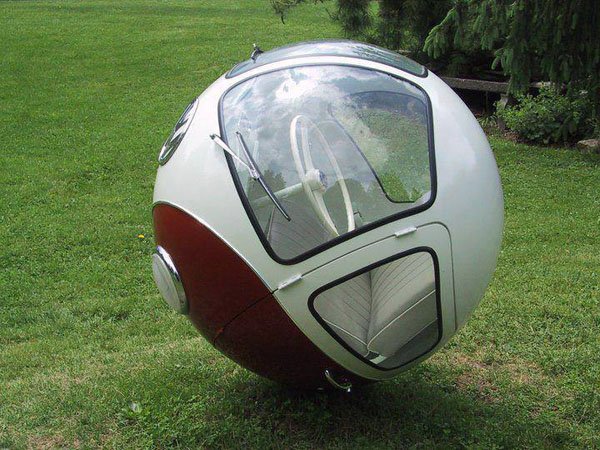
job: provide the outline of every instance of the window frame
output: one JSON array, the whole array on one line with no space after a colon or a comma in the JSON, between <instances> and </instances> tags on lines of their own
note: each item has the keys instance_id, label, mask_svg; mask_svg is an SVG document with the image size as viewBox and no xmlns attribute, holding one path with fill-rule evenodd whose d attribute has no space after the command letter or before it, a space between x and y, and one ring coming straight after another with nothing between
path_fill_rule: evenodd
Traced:
<instances>
[{"instance_id":1,"label":"window frame","mask_svg":"<svg viewBox=\"0 0 600 450\"><path fill-rule=\"evenodd\" d=\"M437 255L433 249L425 246L410 249L393 255L371 264L333 281L328 283L317 289L309 296L308 303L308 308L315 320L342 346L356 358L368 365L382 371L390 371L399 369L428 354L439 345L443 336L443 319L442 315L440 274L439 267L439 261ZM434 344L424 352L413 358L397 366L387 368L374 363L358 353L337 334L318 313L314 306L314 302L317 296L323 292L336 286L356 276L360 275L376 268L410 255L422 252L426 252L432 257L434 269L436 296L436 304L438 328L438 335Z\"/></svg>"},{"instance_id":2,"label":"window frame","mask_svg":"<svg viewBox=\"0 0 600 450\"><path fill-rule=\"evenodd\" d=\"M298 64L267 70L240 80L228 87L219 98L218 105L218 115L219 131L222 139L228 144L224 126L224 115L223 106L224 100L228 93L241 84L261 76L272 73L300 67L333 66L349 67L372 71L384 74L410 84L423 93L426 101L428 149L429 153L429 168L431 184L431 195L427 202L412 208L382 218L354 230L335 237L324 243L305 252L288 259L280 257L273 249L264 233L247 197L236 169L234 160L229 154L224 155L237 192L252 225L260 241L268 255L276 262L283 265L293 265L306 260L315 255L357 236L394 221L411 216L429 209L435 201L437 194L437 180L434 139L432 103L426 90L413 81L384 70L374 68L359 64L347 63L316 62Z\"/></svg>"}]
</instances>

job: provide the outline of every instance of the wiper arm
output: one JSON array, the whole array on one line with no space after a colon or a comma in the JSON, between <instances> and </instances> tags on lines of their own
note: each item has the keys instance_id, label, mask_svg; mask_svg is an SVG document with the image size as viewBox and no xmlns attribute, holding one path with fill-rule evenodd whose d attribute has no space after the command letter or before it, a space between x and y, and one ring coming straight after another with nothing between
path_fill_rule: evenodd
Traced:
<instances>
[{"instance_id":1,"label":"wiper arm","mask_svg":"<svg viewBox=\"0 0 600 450\"><path fill-rule=\"evenodd\" d=\"M248 149L242 135L239 131L236 131L236 136L242 148L246 158L249 163L249 168L251 176L258 182L277 208L285 218L286 220L291 221L291 218L266 182L255 161Z\"/></svg>"},{"instance_id":2,"label":"wiper arm","mask_svg":"<svg viewBox=\"0 0 600 450\"><path fill-rule=\"evenodd\" d=\"M256 162L249 151L243 138L242 134L239 131L235 131L236 137L244 153L245 158L248 162L248 167L252 178L259 181L263 178L262 173L258 169Z\"/></svg>"},{"instance_id":3,"label":"wiper arm","mask_svg":"<svg viewBox=\"0 0 600 450\"><path fill-rule=\"evenodd\" d=\"M259 183L267 195L284 217L286 220L291 221L291 218L266 182L255 161L248 149L242 135L239 131L236 131L236 137L244 153L247 162L243 161L220 137L215 134L210 135L211 139L225 151L248 169L251 177Z\"/></svg>"},{"instance_id":4,"label":"wiper arm","mask_svg":"<svg viewBox=\"0 0 600 450\"><path fill-rule=\"evenodd\" d=\"M210 137L214 142L232 157L241 164L247 168L252 175L252 169L249 164L242 160L219 136L215 134L211 134Z\"/></svg>"}]
</instances>

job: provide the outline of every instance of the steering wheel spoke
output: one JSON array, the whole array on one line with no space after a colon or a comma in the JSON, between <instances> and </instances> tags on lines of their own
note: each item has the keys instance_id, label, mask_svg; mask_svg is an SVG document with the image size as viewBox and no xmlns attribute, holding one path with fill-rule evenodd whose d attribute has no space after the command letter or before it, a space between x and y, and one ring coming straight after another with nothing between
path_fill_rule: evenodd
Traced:
<instances>
[{"instance_id":1,"label":"steering wheel spoke","mask_svg":"<svg viewBox=\"0 0 600 450\"><path fill-rule=\"evenodd\" d=\"M334 236L339 236L339 233L328 212L323 216L324 224L332 234ZM327 211L327 208L324 201L322 192L317 191L313 191L314 198L320 210Z\"/></svg>"},{"instance_id":2,"label":"steering wheel spoke","mask_svg":"<svg viewBox=\"0 0 600 450\"><path fill-rule=\"evenodd\" d=\"M332 219L324 199L324 194L329 187L324 173L314 166L311 153L310 133L314 133L321 145L334 171L336 177L335 181L339 184L346 212L347 228L346 233L355 229L354 213L349 193L338 163L328 142L318 125L306 116L302 115L296 115L290 124L290 140L292 152L297 172L307 196L315 212L328 231L334 236L339 236L340 234ZM298 130L300 135L300 145L298 145Z\"/></svg>"}]
</instances>

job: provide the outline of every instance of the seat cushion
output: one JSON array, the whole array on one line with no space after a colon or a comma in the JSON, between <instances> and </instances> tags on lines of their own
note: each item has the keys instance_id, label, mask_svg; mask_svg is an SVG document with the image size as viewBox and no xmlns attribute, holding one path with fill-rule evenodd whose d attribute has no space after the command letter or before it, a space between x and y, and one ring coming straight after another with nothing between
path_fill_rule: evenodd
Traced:
<instances>
[{"instance_id":1,"label":"seat cushion","mask_svg":"<svg viewBox=\"0 0 600 450\"><path fill-rule=\"evenodd\" d=\"M406 344L430 326L434 325L437 319L436 312L436 307L435 290L417 302L412 306L389 322L385 327L371 337L368 342L368 350L386 357L391 357Z\"/></svg>"}]
</instances>

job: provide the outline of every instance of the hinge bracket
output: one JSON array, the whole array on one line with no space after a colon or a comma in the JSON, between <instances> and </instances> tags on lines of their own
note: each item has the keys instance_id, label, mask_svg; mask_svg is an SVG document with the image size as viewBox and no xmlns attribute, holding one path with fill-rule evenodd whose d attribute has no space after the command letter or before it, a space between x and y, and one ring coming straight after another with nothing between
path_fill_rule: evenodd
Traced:
<instances>
[{"instance_id":1,"label":"hinge bracket","mask_svg":"<svg viewBox=\"0 0 600 450\"><path fill-rule=\"evenodd\" d=\"M293 276L282 282L278 285L278 289L284 289L295 283L299 282L302 278L302 274L297 274Z\"/></svg>"},{"instance_id":2,"label":"hinge bracket","mask_svg":"<svg viewBox=\"0 0 600 450\"><path fill-rule=\"evenodd\" d=\"M417 231L417 227L413 226L409 226L409 227L402 229L394 233L394 235L396 238L400 237L413 233Z\"/></svg>"}]
</instances>

